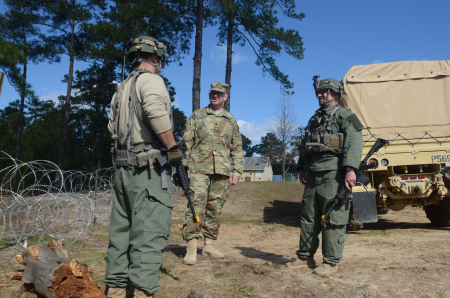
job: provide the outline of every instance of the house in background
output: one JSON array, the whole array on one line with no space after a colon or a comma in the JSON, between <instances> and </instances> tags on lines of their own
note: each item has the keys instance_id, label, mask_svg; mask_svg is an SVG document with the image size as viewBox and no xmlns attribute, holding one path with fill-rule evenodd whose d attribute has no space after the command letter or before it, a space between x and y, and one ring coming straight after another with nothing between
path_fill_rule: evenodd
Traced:
<instances>
[{"instance_id":1,"label":"house in background","mask_svg":"<svg viewBox=\"0 0 450 298\"><path fill-rule=\"evenodd\" d=\"M269 181L273 181L273 173L269 158L261 157L244 157L244 168L243 173L240 179L240 182Z\"/></svg>"}]
</instances>

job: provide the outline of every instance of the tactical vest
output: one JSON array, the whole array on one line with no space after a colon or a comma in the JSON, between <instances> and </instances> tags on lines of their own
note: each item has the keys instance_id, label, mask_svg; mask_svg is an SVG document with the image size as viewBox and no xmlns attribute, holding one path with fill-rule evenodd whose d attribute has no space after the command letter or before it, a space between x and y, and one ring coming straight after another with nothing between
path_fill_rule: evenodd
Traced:
<instances>
[{"instance_id":1,"label":"tactical vest","mask_svg":"<svg viewBox=\"0 0 450 298\"><path fill-rule=\"evenodd\" d=\"M129 166L142 167L147 165L152 166L155 159L160 153L162 146L161 142L152 129L148 120L141 107L141 103L138 99L136 83L139 76L144 73L154 74L149 71L141 68L135 69L127 80L121 83L119 87L113 103L111 107L113 116L112 122L112 132L113 146L111 150L113 159L113 164L116 166ZM132 80L130 88L129 107L129 114L127 126L128 130L126 138L126 149L122 150L119 149L118 138L118 127L120 108L125 85L130 78ZM152 140L151 144L146 144L142 143L135 146L134 139L134 118L136 114L150 134ZM169 114L172 124L173 122L171 108Z\"/></svg>"},{"instance_id":2,"label":"tactical vest","mask_svg":"<svg viewBox=\"0 0 450 298\"><path fill-rule=\"evenodd\" d=\"M306 158L306 154L326 152L333 153L337 155L343 152L344 135L336 131L331 129L331 122L336 111L337 111L342 107L337 106L331 112L327 118L318 116L319 112L317 111L315 115L310 120L305 130L305 135L300 146L300 154L302 158Z\"/></svg>"}]
</instances>

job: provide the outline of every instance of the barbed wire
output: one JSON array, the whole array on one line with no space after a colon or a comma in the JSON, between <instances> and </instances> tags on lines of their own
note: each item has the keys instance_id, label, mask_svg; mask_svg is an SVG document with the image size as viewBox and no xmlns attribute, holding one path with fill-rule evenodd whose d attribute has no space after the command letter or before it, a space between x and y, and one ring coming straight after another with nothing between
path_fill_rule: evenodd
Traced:
<instances>
[{"instance_id":1,"label":"barbed wire","mask_svg":"<svg viewBox=\"0 0 450 298\"><path fill-rule=\"evenodd\" d=\"M55 239L67 239L66 245L73 245L87 229L94 224L99 225L108 225L114 198L113 191L113 186L115 167L98 170L92 173L80 171L62 171L52 162L44 160L38 160L30 162L17 161L5 152L0 151L0 262L10 261L13 255L31 245L41 242L47 243ZM181 188L172 186L172 202L182 195Z\"/></svg>"}]
</instances>

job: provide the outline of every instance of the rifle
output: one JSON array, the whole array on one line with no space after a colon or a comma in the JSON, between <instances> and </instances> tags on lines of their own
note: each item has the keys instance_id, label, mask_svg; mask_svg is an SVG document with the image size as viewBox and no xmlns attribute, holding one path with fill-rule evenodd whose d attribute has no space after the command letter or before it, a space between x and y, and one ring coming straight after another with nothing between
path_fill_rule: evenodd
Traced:
<instances>
[{"instance_id":1,"label":"rifle","mask_svg":"<svg viewBox=\"0 0 450 298\"><path fill-rule=\"evenodd\" d=\"M181 161L176 168L176 172L173 177L175 185L181 187L184 192L184 196L188 199L188 204L191 210L193 215L192 219L195 224L198 225L200 221L199 216L197 216L191 198L195 193L190 187L190 180L188 176L187 171L189 170L188 166L184 166ZM163 167L167 164L168 160L167 159L167 155L163 153L156 157L156 159L160 166ZM186 153L187 147L185 141L181 140L179 143L180 150L184 158L186 158Z\"/></svg>"},{"instance_id":2,"label":"rifle","mask_svg":"<svg viewBox=\"0 0 450 298\"><path fill-rule=\"evenodd\" d=\"M361 162L356 172L356 182L361 184L365 187L371 182L370 178L364 175L367 170L378 167L378 163L374 160L368 163L369 158L381 148L385 145L389 144L389 142L383 139L379 138L377 140L365 157ZM338 191L336 196L332 200L332 205L326 213L322 217L322 225L327 221L331 212L338 204L343 204L347 202L348 196L348 191L345 185Z\"/></svg>"}]
</instances>

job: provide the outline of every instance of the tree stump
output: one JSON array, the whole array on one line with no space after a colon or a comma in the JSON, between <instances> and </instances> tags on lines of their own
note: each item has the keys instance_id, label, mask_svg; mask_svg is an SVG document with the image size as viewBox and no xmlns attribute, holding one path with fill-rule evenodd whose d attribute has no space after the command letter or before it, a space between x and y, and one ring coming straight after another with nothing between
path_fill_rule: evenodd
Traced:
<instances>
[{"instance_id":1,"label":"tree stump","mask_svg":"<svg viewBox=\"0 0 450 298\"><path fill-rule=\"evenodd\" d=\"M21 290L31 292L36 292L47 298L61 298L65 297L78 298L107 298L100 290L97 284L93 282L88 273L88 265L79 264L76 260L70 259L65 246L65 240L59 240L53 241L47 245L41 244L34 246L30 246L27 251L15 257L15 262L26 266L22 277L23 285Z\"/></svg>"}]
</instances>

